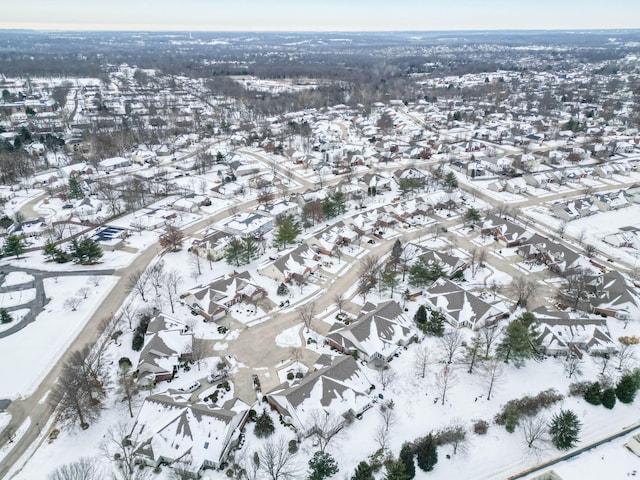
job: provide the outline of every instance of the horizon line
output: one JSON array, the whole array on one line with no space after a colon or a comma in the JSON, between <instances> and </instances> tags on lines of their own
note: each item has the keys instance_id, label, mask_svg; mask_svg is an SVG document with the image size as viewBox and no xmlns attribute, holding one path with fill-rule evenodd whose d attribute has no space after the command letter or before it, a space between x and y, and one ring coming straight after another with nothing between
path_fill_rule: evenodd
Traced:
<instances>
[{"instance_id":1,"label":"horizon line","mask_svg":"<svg viewBox=\"0 0 640 480\"><path fill-rule=\"evenodd\" d=\"M364 34L369 33L465 33L519 32L527 33L540 32L563 32L567 33L578 32L627 32L640 31L640 27L561 28L515 28L493 29L437 29L423 30L409 29L405 30L401 29L381 30L374 29L368 30L331 29L321 30L298 30L276 29L250 29L222 30L197 28L188 28L184 26L178 26L171 28L151 29L147 27L136 28L132 27L113 27L107 26L103 28L96 26L92 28L72 27L49 27L45 28L25 27L6 27L0 26L0 32L33 32L38 33L61 32L71 33L102 32L125 33L232 33L291 33L312 34L323 33L327 34L340 33Z\"/></svg>"}]
</instances>

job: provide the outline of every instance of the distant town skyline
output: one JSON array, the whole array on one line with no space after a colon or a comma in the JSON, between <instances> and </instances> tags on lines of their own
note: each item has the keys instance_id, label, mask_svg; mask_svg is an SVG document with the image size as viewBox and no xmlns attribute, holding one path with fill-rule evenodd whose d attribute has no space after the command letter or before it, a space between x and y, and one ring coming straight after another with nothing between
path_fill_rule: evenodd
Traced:
<instances>
[{"instance_id":1,"label":"distant town skyline","mask_svg":"<svg viewBox=\"0 0 640 480\"><path fill-rule=\"evenodd\" d=\"M234 31L428 31L451 30L561 30L594 29L629 29L640 28L640 8L635 0L611 0L607 2L588 0L459 0L452 2L425 0L271 0L152 0L23 0L12 8L5 8L0 22L1 29L74 30Z\"/></svg>"}]
</instances>

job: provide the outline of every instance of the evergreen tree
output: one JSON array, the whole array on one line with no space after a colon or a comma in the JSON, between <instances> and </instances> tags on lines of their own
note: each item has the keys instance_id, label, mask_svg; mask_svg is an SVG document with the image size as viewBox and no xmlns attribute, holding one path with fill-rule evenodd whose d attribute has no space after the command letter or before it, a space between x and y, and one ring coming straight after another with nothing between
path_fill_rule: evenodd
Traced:
<instances>
[{"instance_id":1,"label":"evergreen tree","mask_svg":"<svg viewBox=\"0 0 640 480\"><path fill-rule=\"evenodd\" d=\"M631 373L626 373L621 377L616 386L615 390L617 399L622 403L629 404L633 402L635 398L637 391L639 387L638 378L637 374Z\"/></svg>"},{"instance_id":2,"label":"evergreen tree","mask_svg":"<svg viewBox=\"0 0 640 480\"><path fill-rule=\"evenodd\" d=\"M429 265L425 264L421 259L409 268L409 284L416 287L423 287L429 285L439 278L444 274L442 267L439 263L433 263Z\"/></svg>"},{"instance_id":3,"label":"evergreen tree","mask_svg":"<svg viewBox=\"0 0 640 480\"><path fill-rule=\"evenodd\" d=\"M415 458L415 452L412 446L406 443L402 447L399 454L399 460L403 465L406 476L409 480L414 478L416 474L414 456Z\"/></svg>"},{"instance_id":4,"label":"evergreen tree","mask_svg":"<svg viewBox=\"0 0 640 480\"><path fill-rule=\"evenodd\" d=\"M391 297L393 297L394 292L400 283L398 279L398 272L391 268L387 268L381 275L380 282L380 288L385 291L388 290L391 292Z\"/></svg>"},{"instance_id":5,"label":"evergreen tree","mask_svg":"<svg viewBox=\"0 0 640 480\"><path fill-rule=\"evenodd\" d=\"M365 461L361 461L357 466L351 480L374 480L373 470L371 466Z\"/></svg>"},{"instance_id":6,"label":"evergreen tree","mask_svg":"<svg viewBox=\"0 0 640 480\"><path fill-rule=\"evenodd\" d=\"M616 394L615 389L611 388L606 388L602 393L602 404L605 408L609 409L613 409L615 405L616 401Z\"/></svg>"},{"instance_id":7,"label":"evergreen tree","mask_svg":"<svg viewBox=\"0 0 640 480\"><path fill-rule=\"evenodd\" d=\"M404 464L400 459L395 461L391 461L386 464L386 472L383 480L410 480L411 476L410 478L406 472Z\"/></svg>"},{"instance_id":8,"label":"evergreen tree","mask_svg":"<svg viewBox=\"0 0 640 480\"><path fill-rule=\"evenodd\" d=\"M444 184L447 188L451 190L452 189L458 187L458 182L456 177L454 173L450 172L445 175L444 180Z\"/></svg>"},{"instance_id":9,"label":"evergreen tree","mask_svg":"<svg viewBox=\"0 0 640 480\"><path fill-rule=\"evenodd\" d=\"M5 309L3 308L1 309L0 310L0 323L5 324L9 323L13 321L13 319L9 312Z\"/></svg>"},{"instance_id":10,"label":"evergreen tree","mask_svg":"<svg viewBox=\"0 0 640 480\"><path fill-rule=\"evenodd\" d=\"M249 237L244 240L243 249L241 257L242 264L246 264L251 262L256 259L259 255L259 249L258 245L254 239Z\"/></svg>"},{"instance_id":11,"label":"evergreen tree","mask_svg":"<svg viewBox=\"0 0 640 480\"><path fill-rule=\"evenodd\" d=\"M71 243L70 254L74 262L84 265L91 264L97 262L103 255L102 249L98 243L90 238L86 237L82 238L74 238Z\"/></svg>"},{"instance_id":12,"label":"evergreen tree","mask_svg":"<svg viewBox=\"0 0 640 480\"><path fill-rule=\"evenodd\" d=\"M333 195L332 197L335 207L337 215L338 215L342 214L346 212L346 199L344 195L341 191L336 191Z\"/></svg>"},{"instance_id":13,"label":"evergreen tree","mask_svg":"<svg viewBox=\"0 0 640 480\"><path fill-rule=\"evenodd\" d=\"M414 321L418 324L420 328L424 328L424 324L426 323L427 319L427 311L424 305L420 305L414 317Z\"/></svg>"},{"instance_id":14,"label":"evergreen tree","mask_svg":"<svg viewBox=\"0 0 640 480\"><path fill-rule=\"evenodd\" d=\"M338 209L336 204L334 200L330 197L326 197L322 202L322 210L325 218L330 219L336 217L338 213Z\"/></svg>"},{"instance_id":15,"label":"evergreen tree","mask_svg":"<svg viewBox=\"0 0 640 480\"><path fill-rule=\"evenodd\" d=\"M481 220L481 215L479 211L475 208L472 207L468 209L467 210L464 215L464 219L465 223L473 224Z\"/></svg>"},{"instance_id":16,"label":"evergreen tree","mask_svg":"<svg viewBox=\"0 0 640 480\"><path fill-rule=\"evenodd\" d=\"M394 266L395 267L399 263L400 259L401 256L403 252L403 248L401 243L399 239L397 239L394 243L390 255L390 264Z\"/></svg>"},{"instance_id":17,"label":"evergreen tree","mask_svg":"<svg viewBox=\"0 0 640 480\"><path fill-rule=\"evenodd\" d=\"M16 235L10 235L5 238L5 243L3 249L3 255L8 256L15 255L18 260L21 254L25 252L25 246L23 240L20 236Z\"/></svg>"},{"instance_id":18,"label":"evergreen tree","mask_svg":"<svg viewBox=\"0 0 640 480\"><path fill-rule=\"evenodd\" d=\"M276 292L278 296L284 296L288 295L289 291L289 290L285 283L281 283L278 287L277 292Z\"/></svg>"},{"instance_id":19,"label":"evergreen tree","mask_svg":"<svg viewBox=\"0 0 640 480\"><path fill-rule=\"evenodd\" d=\"M275 429L273 421L266 411L267 410L263 410L263 412L256 420L254 431L256 437L261 438L266 438L270 436L274 433Z\"/></svg>"},{"instance_id":20,"label":"evergreen tree","mask_svg":"<svg viewBox=\"0 0 640 480\"><path fill-rule=\"evenodd\" d=\"M225 257L228 264L232 265L237 267L243 264L244 250L244 242L240 239L233 237L227 244L224 250Z\"/></svg>"},{"instance_id":21,"label":"evergreen tree","mask_svg":"<svg viewBox=\"0 0 640 480\"><path fill-rule=\"evenodd\" d=\"M420 439L416 447L416 456L418 465L420 469L426 472L433 470L438 460L436 443L432 435L430 434Z\"/></svg>"},{"instance_id":22,"label":"evergreen tree","mask_svg":"<svg viewBox=\"0 0 640 480\"><path fill-rule=\"evenodd\" d=\"M566 450L571 448L577 443L581 427L581 423L575 413L570 410L561 410L560 413L553 416L549 430L552 437L553 444L560 450Z\"/></svg>"},{"instance_id":23,"label":"evergreen tree","mask_svg":"<svg viewBox=\"0 0 640 480\"><path fill-rule=\"evenodd\" d=\"M428 321L425 325L425 333L432 336L441 337L444 335L445 327L445 319L444 314L436 310L432 310Z\"/></svg>"},{"instance_id":24,"label":"evergreen tree","mask_svg":"<svg viewBox=\"0 0 640 480\"><path fill-rule=\"evenodd\" d=\"M77 199L81 199L85 196L77 177L75 176L70 176L68 183L68 189L67 194L68 198Z\"/></svg>"},{"instance_id":25,"label":"evergreen tree","mask_svg":"<svg viewBox=\"0 0 640 480\"><path fill-rule=\"evenodd\" d=\"M308 463L309 467L309 480L323 480L337 473L339 469L336 461L329 453L318 451L316 451Z\"/></svg>"},{"instance_id":26,"label":"evergreen tree","mask_svg":"<svg viewBox=\"0 0 640 480\"><path fill-rule=\"evenodd\" d=\"M297 222L293 215L288 215L279 222L278 229L275 238L277 244L279 248L286 248L288 244L293 244L302 230L299 222Z\"/></svg>"},{"instance_id":27,"label":"evergreen tree","mask_svg":"<svg viewBox=\"0 0 640 480\"><path fill-rule=\"evenodd\" d=\"M593 405L602 405L602 391L601 386L599 382L592 382L587 388L583 396L584 400Z\"/></svg>"},{"instance_id":28,"label":"evergreen tree","mask_svg":"<svg viewBox=\"0 0 640 480\"><path fill-rule=\"evenodd\" d=\"M510 323L505 330L504 336L497 348L497 356L507 362L512 361L516 367L520 367L524 364L526 360L532 358L536 353L536 348L540 345L539 334L536 328L537 321L534 315L529 312L526 312Z\"/></svg>"},{"instance_id":29,"label":"evergreen tree","mask_svg":"<svg viewBox=\"0 0 640 480\"><path fill-rule=\"evenodd\" d=\"M47 258L50 261L56 260L55 259L59 252L58 248L56 246L53 242L47 241L44 246L43 249L43 253Z\"/></svg>"}]
</instances>

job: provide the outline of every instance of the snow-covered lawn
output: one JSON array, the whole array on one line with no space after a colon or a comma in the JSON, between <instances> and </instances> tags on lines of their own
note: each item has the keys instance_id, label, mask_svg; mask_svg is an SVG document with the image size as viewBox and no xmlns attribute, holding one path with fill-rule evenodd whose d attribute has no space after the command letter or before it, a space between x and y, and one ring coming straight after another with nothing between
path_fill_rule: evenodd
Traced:
<instances>
[{"instance_id":1,"label":"snow-covered lawn","mask_svg":"<svg viewBox=\"0 0 640 480\"><path fill-rule=\"evenodd\" d=\"M9 312L14 321L4 324L0 324L0 332L11 328L17 324L30 310L28 308L24 309L20 309Z\"/></svg>"},{"instance_id":2,"label":"snow-covered lawn","mask_svg":"<svg viewBox=\"0 0 640 480\"><path fill-rule=\"evenodd\" d=\"M302 346L302 342L300 336L300 330L303 324L298 324L283 331L278 335L276 336L275 341L277 346L284 348L294 347L294 348Z\"/></svg>"},{"instance_id":3,"label":"snow-covered lawn","mask_svg":"<svg viewBox=\"0 0 640 480\"><path fill-rule=\"evenodd\" d=\"M36 298L36 291L35 287L30 289L19 290L8 292L0 293L0 308L7 308L22 305L32 301Z\"/></svg>"},{"instance_id":4,"label":"snow-covered lawn","mask_svg":"<svg viewBox=\"0 0 640 480\"><path fill-rule=\"evenodd\" d=\"M25 272L21 271L12 271L6 275L5 279L1 286L6 287L20 285L28 283L34 280L33 276Z\"/></svg>"},{"instance_id":5,"label":"snow-covered lawn","mask_svg":"<svg viewBox=\"0 0 640 480\"><path fill-rule=\"evenodd\" d=\"M98 287L91 286L90 294L80 305L76 311L71 311L63 305L66 299L75 295L78 290L88 285L89 276L73 276L54 279L44 279L46 296L51 300L33 323L16 333L0 340L0 364L5 365L3 379L0 383L0 398L15 398L32 392L76 336L117 281L118 277L105 277ZM21 368L13 368L12 364Z\"/></svg>"}]
</instances>

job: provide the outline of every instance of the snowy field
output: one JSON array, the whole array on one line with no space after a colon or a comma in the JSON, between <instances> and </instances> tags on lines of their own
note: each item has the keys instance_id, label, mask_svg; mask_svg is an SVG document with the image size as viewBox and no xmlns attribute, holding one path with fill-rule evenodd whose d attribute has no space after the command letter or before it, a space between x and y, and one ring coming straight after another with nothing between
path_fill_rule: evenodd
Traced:
<instances>
[{"instance_id":1,"label":"snowy field","mask_svg":"<svg viewBox=\"0 0 640 480\"><path fill-rule=\"evenodd\" d=\"M46 295L52 299L34 322L18 332L0 340L0 362L4 367L3 380L0 384L0 398L17 398L33 391L80 331L117 281L118 277L104 277L99 287L91 286L91 291L75 312L65 307L64 302L70 296L75 295L81 288L89 286L89 276L73 276L44 279ZM20 365L20 369L9 368L10 365Z\"/></svg>"}]
</instances>

